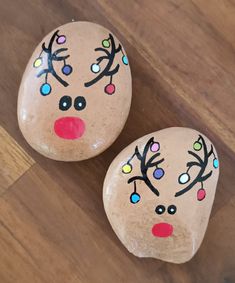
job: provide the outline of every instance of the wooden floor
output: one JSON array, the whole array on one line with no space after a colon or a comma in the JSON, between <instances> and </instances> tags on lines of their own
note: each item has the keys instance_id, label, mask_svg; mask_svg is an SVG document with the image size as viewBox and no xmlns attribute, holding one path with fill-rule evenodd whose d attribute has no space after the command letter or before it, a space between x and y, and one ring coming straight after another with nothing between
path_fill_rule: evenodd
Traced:
<instances>
[{"instance_id":1,"label":"wooden floor","mask_svg":"<svg viewBox=\"0 0 235 283\"><path fill-rule=\"evenodd\" d=\"M147 283L151 282L188 283L235 283L235 24L235 0L149 0L143 1L109 0L70 0L66 1L52 0L0 0L0 123L0 283L111 283L124 282ZM56 162L45 158L34 151L26 142L19 131L16 114L17 94L22 74L32 52L44 35L60 25L68 22L73 19L92 21L104 25L115 33L123 43L129 56L133 79L133 101L131 111L126 126L117 141L105 152L99 156L88 161L73 163ZM169 126L183 126L195 128L206 134L216 145L221 163L221 172L215 202L207 232L200 250L190 262L182 265L175 265L152 259L139 259L130 254L120 243L110 226L104 212L102 201L102 184L107 168L114 157L127 145L138 137Z\"/></svg>"}]
</instances>

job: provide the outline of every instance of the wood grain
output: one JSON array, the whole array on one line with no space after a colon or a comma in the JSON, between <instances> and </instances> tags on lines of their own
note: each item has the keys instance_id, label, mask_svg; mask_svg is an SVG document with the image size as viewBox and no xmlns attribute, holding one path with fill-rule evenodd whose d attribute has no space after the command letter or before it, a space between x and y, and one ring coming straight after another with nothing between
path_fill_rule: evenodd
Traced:
<instances>
[{"instance_id":1,"label":"wood grain","mask_svg":"<svg viewBox=\"0 0 235 283\"><path fill-rule=\"evenodd\" d=\"M230 283L235 282L235 193L234 189L235 181L235 45L235 0L162 0L132 1L96 0L92 1L22 0L6 1L0 0L0 31L1 35L0 72L0 121L1 125L0 140L0 182L1 192L0 203L0 283L57 282L75 283L100 282L136 282L147 283L152 282L195 283L200 282L215 283L219 282ZM69 163L58 162L44 158L30 148L20 133L17 122L16 110L18 89L24 69L33 50L44 35L56 27L73 19L92 21L105 26L111 30L121 39L128 55L133 75L133 99L131 111L126 126L117 141L106 151L98 157L83 162ZM102 185L107 168L114 157L127 145L140 136L170 126L184 126L194 128L206 134L215 144L220 158L221 172L215 202L207 232L202 245L195 257L188 263L181 265L170 264L151 259L139 259L128 253L115 236L104 213L102 201Z\"/></svg>"},{"instance_id":2,"label":"wood grain","mask_svg":"<svg viewBox=\"0 0 235 283\"><path fill-rule=\"evenodd\" d=\"M20 147L12 137L10 137L8 133L0 126L0 195L8 188L21 176L31 167L34 162L32 158Z\"/></svg>"}]
</instances>

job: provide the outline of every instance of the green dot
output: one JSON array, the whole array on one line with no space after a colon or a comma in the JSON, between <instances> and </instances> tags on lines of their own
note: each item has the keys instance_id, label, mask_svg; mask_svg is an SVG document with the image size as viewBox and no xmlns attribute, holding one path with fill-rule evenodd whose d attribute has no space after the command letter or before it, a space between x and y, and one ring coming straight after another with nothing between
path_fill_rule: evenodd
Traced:
<instances>
[{"instance_id":1,"label":"green dot","mask_svg":"<svg viewBox=\"0 0 235 283\"><path fill-rule=\"evenodd\" d=\"M109 40L106 39L102 41L102 43L103 47L108 48L110 47L110 43Z\"/></svg>"},{"instance_id":2,"label":"green dot","mask_svg":"<svg viewBox=\"0 0 235 283\"><path fill-rule=\"evenodd\" d=\"M202 144L200 142L196 141L193 145L194 150L198 151L201 150L202 146Z\"/></svg>"}]
</instances>

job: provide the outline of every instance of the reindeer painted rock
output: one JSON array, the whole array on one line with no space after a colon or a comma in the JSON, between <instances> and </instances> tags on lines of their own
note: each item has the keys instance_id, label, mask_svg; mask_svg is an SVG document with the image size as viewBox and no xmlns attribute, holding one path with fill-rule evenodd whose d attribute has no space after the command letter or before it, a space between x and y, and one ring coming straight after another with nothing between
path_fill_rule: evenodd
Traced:
<instances>
[{"instance_id":1,"label":"reindeer painted rock","mask_svg":"<svg viewBox=\"0 0 235 283\"><path fill-rule=\"evenodd\" d=\"M132 254L141 257L151 257L175 263L182 263L191 259L198 249L203 239L207 226L214 198L219 172L219 164L216 150L210 141L202 134L192 129L175 127L162 130L145 136L137 140L124 149L114 160L110 166L105 179L103 193L103 198L105 210L112 227L121 241Z\"/></svg>"},{"instance_id":2,"label":"reindeer painted rock","mask_svg":"<svg viewBox=\"0 0 235 283\"><path fill-rule=\"evenodd\" d=\"M103 27L93 23L85 22L73 22L59 27L45 37L35 50L27 66L20 86L18 102L18 119L20 128L28 143L36 150L49 158L66 161L73 161L87 159L100 153L110 146L121 132L129 113L132 91L130 70L126 53L117 38L109 31Z\"/></svg>"}]
</instances>

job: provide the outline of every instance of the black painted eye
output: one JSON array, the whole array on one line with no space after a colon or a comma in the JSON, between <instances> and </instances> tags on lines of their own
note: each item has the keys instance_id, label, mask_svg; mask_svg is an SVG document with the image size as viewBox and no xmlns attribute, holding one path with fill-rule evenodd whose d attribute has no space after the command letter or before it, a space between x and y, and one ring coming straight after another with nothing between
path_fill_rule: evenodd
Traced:
<instances>
[{"instance_id":1,"label":"black painted eye","mask_svg":"<svg viewBox=\"0 0 235 283\"><path fill-rule=\"evenodd\" d=\"M170 205L168 208L168 213L173 215L174 214L175 214L177 209L175 205Z\"/></svg>"},{"instance_id":2,"label":"black painted eye","mask_svg":"<svg viewBox=\"0 0 235 283\"><path fill-rule=\"evenodd\" d=\"M165 206L162 205L158 205L155 210L156 213L159 214L163 214L165 211Z\"/></svg>"},{"instance_id":3,"label":"black painted eye","mask_svg":"<svg viewBox=\"0 0 235 283\"><path fill-rule=\"evenodd\" d=\"M64 96L60 99L59 104L59 109L63 111L64 111L68 110L71 106L72 104L72 100L70 96Z\"/></svg>"},{"instance_id":4,"label":"black painted eye","mask_svg":"<svg viewBox=\"0 0 235 283\"><path fill-rule=\"evenodd\" d=\"M82 110L86 107L86 101L84 97L83 96L80 96L76 97L76 98L74 102L74 108L79 111Z\"/></svg>"}]
</instances>

